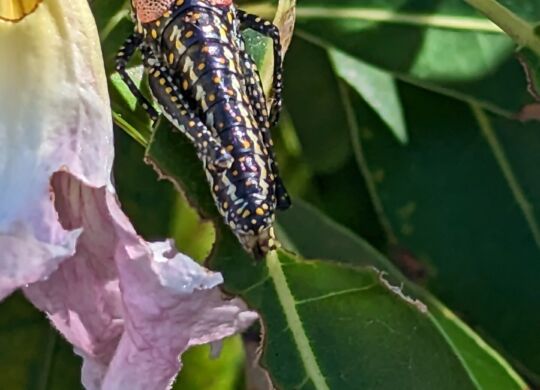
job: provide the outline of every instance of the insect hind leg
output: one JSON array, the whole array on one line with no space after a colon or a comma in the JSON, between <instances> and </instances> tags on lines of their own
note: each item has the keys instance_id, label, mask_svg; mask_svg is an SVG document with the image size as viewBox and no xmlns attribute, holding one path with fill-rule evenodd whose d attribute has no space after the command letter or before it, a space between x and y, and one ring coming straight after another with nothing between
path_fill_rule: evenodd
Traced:
<instances>
[{"instance_id":1,"label":"insect hind leg","mask_svg":"<svg viewBox=\"0 0 540 390\"><path fill-rule=\"evenodd\" d=\"M286 210L291 206L291 202L290 197L280 176L276 158L273 148L273 142L271 138L270 128L270 124L268 120L268 112L266 106L266 98L265 98L260 77L257 71L256 65L251 57L245 50L241 50L241 54L243 59L243 69L246 75L245 80L246 91L249 97L250 103L262 136L263 142L268 151L271 169L274 175L276 202L277 209Z\"/></svg>"},{"instance_id":2,"label":"insect hind leg","mask_svg":"<svg viewBox=\"0 0 540 390\"><path fill-rule=\"evenodd\" d=\"M170 121L173 126L185 135L192 143L195 147L199 158L207 163L210 167L214 167L218 170L228 169L232 164L233 158L223 147L197 115L193 112L177 86L169 69L161 63L158 59L154 57L150 49L146 47L142 49L144 66L148 70L149 76L149 84L151 91L162 110L163 115Z\"/></svg>"}]
</instances>

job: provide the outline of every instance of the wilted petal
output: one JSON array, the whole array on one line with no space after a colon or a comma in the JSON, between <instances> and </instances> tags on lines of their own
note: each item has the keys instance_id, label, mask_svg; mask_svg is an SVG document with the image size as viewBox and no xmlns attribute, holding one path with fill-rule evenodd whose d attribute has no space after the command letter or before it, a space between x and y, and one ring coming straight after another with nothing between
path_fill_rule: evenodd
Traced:
<instances>
[{"instance_id":1,"label":"wilted petal","mask_svg":"<svg viewBox=\"0 0 540 390\"><path fill-rule=\"evenodd\" d=\"M235 299L226 301L217 287L222 281L221 275L204 269L187 257L176 252L169 241L150 245L155 260L151 261L151 254L136 245L124 247L118 257L120 276L125 312L125 330L104 382L103 389L157 389L168 388L180 368L178 356L190 346L203 344L222 339L246 328L256 319L256 314L248 311L240 300Z\"/></svg>"},{"instance_id":2,"label":"wilted petal","mask_svg":"<svg viewBox=\"0 0 540 390\"><path fill-rule=\"evenodd\" d=\"M0 299L17 287L24 287L25 294L37 307L46 312L52 322L83 358L83 383L88 389L165 388L171 383L180 367L179 355L189 346L218 340L241 330L256 318L255 313L246 310L241 300L224 300L216 286L222 282L220 274L209 272L174 250L169 242L150 244L139 237L120 208L110 181L113 154L111 117L97 32L86 0L43 0L35 11L17 23L0 22L0 46L3 50L0 65L0 198Z\"/></svg>"},{"instance_id":3,"label":"wilted petal","mask_svg":"<svg viewBox=\"0 0 540 390\"><path fill-rule=\"evenodd\" d=\"M179 355L190 346L206 343L221 339L242 330L256 318L256 314L247 310L240 300L224 300L217 286L222 282L221 274L208 271L174 249L170 242L148 244L139 237L121 211L115 197L104 188L96 189L85 186L67 173L58 173L53 178L52 185L57 195L55 202L65 228L82 227L83 231L74 256L64 262L48 280L37 282L25 288L25 292L35 305L47 312L54 324L75 347L77 351L85 360L83 368L83 383L87 389L164 389L171 383L180 368Z\"/></svg>"}]
</instances>

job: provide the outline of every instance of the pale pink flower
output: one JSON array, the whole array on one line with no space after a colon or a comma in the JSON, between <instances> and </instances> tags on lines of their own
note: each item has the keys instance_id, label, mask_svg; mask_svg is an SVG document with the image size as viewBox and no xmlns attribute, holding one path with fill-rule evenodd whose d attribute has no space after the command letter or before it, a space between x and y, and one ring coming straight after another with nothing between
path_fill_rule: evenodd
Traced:
<instances>
[{"instance_id":1,"label":"pale pink flower","mask_svg":"<svg viewBox=\"0 0 540 390\"><path fill-rule=\"evenodd\" d=\"M34 305L45 312L53 324L83 357L82 382L87 389L164 389L169 387L181 366L179 355L191 346L216 341L240 331L251 324L257 316L238 299L226 300L217 287L222 281L221 275L205 269L175 250L171 242L148 243L139 237L121 210L110 179L113 159L112 123L104 71L96 28L86 0L43 0L32 14L15 23L0 21L0 182L0 301L19 287Z\"/></svg>"}]
</instances>

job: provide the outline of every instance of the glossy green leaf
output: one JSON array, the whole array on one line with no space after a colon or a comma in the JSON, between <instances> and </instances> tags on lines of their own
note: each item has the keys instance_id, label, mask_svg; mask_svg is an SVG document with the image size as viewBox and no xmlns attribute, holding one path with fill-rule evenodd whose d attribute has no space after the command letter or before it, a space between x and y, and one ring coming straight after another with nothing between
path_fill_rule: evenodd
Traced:
<instances>
[{"instance_id":1,"label":"glossy green leaf","mask_svg":"<svg viewBox=\"0 0 540 390\"><path fill-rule=\"evenodd\" d=\"M402 143L407 143L407 133L400 100L397 89L395 79L389 74L354 58L336 49L330 49L329 54L335 70L338 75L361 95L366 102L380 117L388 126L397 138Z\"/></svg>"},{"instance_id":2,"label":"glossy green leaf","mask_svg":"<svg viewBox=\"0 0 540 390\"><path fill-rule=\"evenodd\" d=\"M516 87L525 83L523 72L513 54L514 44L497 26L464 2L449 0L391 0L370 0L361 2L354 0L338 0L330 2L322 0L303 0L297 8L297 35L326 48L336 48L356 58L391 72L401 79L426 88L464 100L473 101L490 110L510 116L531 100L523 88ZM531 19L540 19L538 7L533 5L520 7ZM256 7L253 11L265 13L273 8L266 3Z\"/></svg>"},{"instance_id":3,"label":"glossy green leaf","mask_svg":"<svg viewBox=\"0 0 540 390\"><path fill-rule=\"evenodd\" d=\"M426 303L430 313L429 319L437 330L448 342L457 358L461 361L471 380L479 389L525 389L525 384L505 361L477 335L445 307L426 291L407 281L396 267L364 241L345 228L337 224L312 207L297 200L295 207L279 218L280 230L286 242L298 252L309 257L316 256L362 266L373 266L388 273L388 278L396 284L403 285L405 294L413 294Z\"/></svg>"},{"instance_id":4,"label":"glossy green leaf","mask_svg":"<svg viewBox=\"0 0 540 390\"><path fill-rule=\"evenodd\" d=\"M337 262L307 261L282 251L269 257L266 262L255 262L245 254L216 211L200 164L191 145L180 135L171 131L164 121L154 134L147 148L147 158L161 173L165 174L182 190L205 217L213 221L217 230L217 241L209 265L223 273L227 292L240 295L253 307L261 312L265 327L265 347L262 359L279 387L286 388L298 387L319 389L396 388L411 389L454 388L487 388L497 381L508 388L522 388L523 384L499 357L476 336L446 310L429 301L431 312L426 314L419 310L422 306L406 299L375 270L354 264L344 264ZM366 259L364 264L372 265L373 252L366 248L363 252L350 243L352 252L358 250ZM339 260L346 245L341 245L329 257ZM379 258L379 268L392 270L386 260ZM124 117L126 124L136 131L140 126L131 124L128 117ZM141 131L142 144L148 143L148 133ZM322 247L313 257L326 257ZM410 288L411 296L421 296L416 290ZM391 275L392 282L402 280ZM348 107L344 109L337 106L345 115ZM433 316L442 316L437 322ZM320 245L327 241L317 240ZM438 327L445 327L444 333Z\"/></svg>"},{"instance_id":5,"label":"glossy green leaf","mask_svg":"<svg viewBox=\"0 0 540 390\"><path fill-rule=\"evenodd\" d=\"M405 389L460 388L478 388L477 381L489 381L491 377L509 384L511 388L520 388L519 378L514 378L504 363L497 363L496 355L486 346L479 351L473 346L466 352L472 360L484 359L470 364L488 368L474 376L469 373L469 365L462 362L465 356L455 352L454 346L438 328L439 323L421 311L422 304L406 298L395 288L391 288L379 273L373 269L331 262L306 261L284 252L270 255L265 262L255 262L244 253L215 210L202 170L191 145L165 127L159 127L147 151L147 157L157 164L162 171L191 197L204 215L213 219L218 229L218 239L210 265L224 274L226 291L244 298L249 305L262 314L265 331L265 347L262 360L280 389L302 387L316 389L401 388ZM480 341L476 335L468 335L460 322L454 331L464 339L460 342L466 345ZM353 243L351 247L362 257L375 256L369 246L357 251ZM295 219L292 210L282 216ZM306 229L308 221L296 218ZM380 269L388 263L379 259ZM310 240L323 244L326 240L314 240L311 235ZM319 249L317 257L328 255ZM340 258L340 251L336 249L334 258ZM309 225L317 230L321 223ZM374 265L367 258L365 264ZM490 374L493 367L498 370Z\"/></svg>"},{"instance_id":6,"label":"glossy green leaf","mask_svg":"<svg viewBox=\"0 0 540 390\"><path fill-rule=\"evenodd\" d=\"M294 39L285 61L285 80L295 80L285 84L284 94L288 112L291 116L302 150L301 158L308 163L315 172L324 173L334 172L344 164L351 154L351 150L345 113L339 93L335 86L338 79L335 74L326 51L304 40Z\"/></svg>"},{"instance_id":7,"label":"glossy green leaf","mask_svg":"<svg viewBox=\"0 0 540 390\"><path fill-rule=\"evenodd\" d=\"M530 370L530 377L540 374L540 339L534 325L540 322L540 312L534 309L540 301L540 291L535 287L540 273L540 230L539 226L540 182L534 167L539 165L540 133L536 124L524 124L488 114L477 105L466 104L412 87L401 84L400 91L410 127L410 143L406 146L399 144L381 128L382 123L365 109L359 99L353 99L358 130L354 140L358 162L371 181L372 194L380 212L390 242L406 248L429 269L429 287L452 308L463 314L468 322L474 324L498 344L503 350Z\"/></svg>"}]
</instances>

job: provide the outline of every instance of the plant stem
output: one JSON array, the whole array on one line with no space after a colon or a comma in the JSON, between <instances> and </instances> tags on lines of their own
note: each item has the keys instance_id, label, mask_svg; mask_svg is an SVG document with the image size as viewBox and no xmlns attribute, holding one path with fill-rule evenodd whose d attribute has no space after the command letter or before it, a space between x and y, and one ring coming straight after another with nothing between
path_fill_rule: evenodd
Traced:
<instances>
[{"instance_id":1,"label":"plant stem","mask_svg":"<svg viewBox=\"0 0 540 390\"><path fill-rule=\"evenodd\" d=\"M469 4L484 14L496 24L516 42L520 46L528 47L540 57L540 38L535 35L533 26L496 1L494 0L464 0Z\"/></svg>"}]
</instances>

